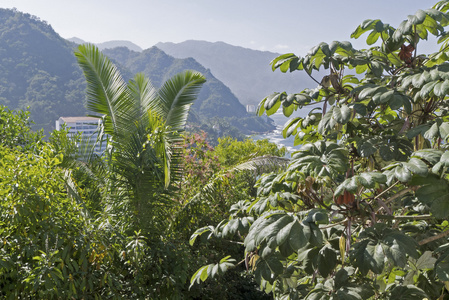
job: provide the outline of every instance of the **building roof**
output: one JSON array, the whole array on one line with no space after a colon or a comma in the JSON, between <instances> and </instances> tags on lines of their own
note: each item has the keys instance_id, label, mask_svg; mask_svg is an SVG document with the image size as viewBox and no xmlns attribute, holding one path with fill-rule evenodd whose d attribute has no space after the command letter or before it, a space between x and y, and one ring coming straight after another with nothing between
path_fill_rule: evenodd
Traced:
<instances>
[{"instance_id":1,"label":"building roof","mask_svg":"<svg viewBox=\"0 0 449 300\"><path fill-rule=\"evenodd\" d=\"M61 120L66 123L83 122L98 122L99 118L93 117L89 117L84 116L80 117L60 117L60 121Z\"/></svg>"}]
</instances>

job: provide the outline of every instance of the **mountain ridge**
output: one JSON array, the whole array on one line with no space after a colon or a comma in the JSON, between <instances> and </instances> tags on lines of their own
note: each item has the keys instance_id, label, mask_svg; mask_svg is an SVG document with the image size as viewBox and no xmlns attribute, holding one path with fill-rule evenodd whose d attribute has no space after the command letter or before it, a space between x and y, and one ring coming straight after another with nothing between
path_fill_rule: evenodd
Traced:
<instances>
[{"instance_id":1,"label":"mountain ridge","mask_svg":"<svg viewBox=\"0 0 449 300\"><path fill-rule=\"evenodd\" d=\"M110 40L112 41L107 41L99 43L92 43L94 44L100 49L98 50L110 49L118 47L126 47L131 50L134 51L138 52L142 52L143 50L141 47L131 41L125 40ZM77 44L81 44L88 43L88 42L80 38L76 37L66 39Z\"/></svg>"},{"instance_id":2,"label":"mountain ridge","mask_svg":"<svg viewBox=\"0 0 449 300\"><path fill-rule=\"evenodd\" d=\"M167 42L154 45L168 54L178 58L182 58L191 57L207 68L209 68L214 75L218 79L228 86L239 99L242 104L256 105L264 98L274 92L282 92L293 93L298 92L307 87L316 84L307 75L302 72L297 72L284 74L278 71L273 72L269 62L281 54L268 51L255 50L238 46L231 45L224 42L212 42L193 40L189 40L179 43Z\"/></svg>"},{"instance_id":3,"label":"mountain ridge","mask_svg":"<svg viewBox=\"0 0 449 300\"><path fill-rule=\"evenodd\" d=\"M221 82L215 78L211 72L192 58L180 59L174 58L158 48L153 46L141 52L137 52L130 50L125 47L119 47L111 49L104 49L102 52L110 58L118 63L119 68L123 73L128 74L144 73L156 87L160 87L164 82L174 75L187 69L195 70L202 73L206 77L206 81L192 107L203 117L210 118L219 115L223 117L246 117L246 109L232 93L230 89ZM222 98L216 98L216 94L220 94ZM213 93L218 90L220 93ZM123 68L126 67L127 71Z\"/></svg>"}]
</instances>

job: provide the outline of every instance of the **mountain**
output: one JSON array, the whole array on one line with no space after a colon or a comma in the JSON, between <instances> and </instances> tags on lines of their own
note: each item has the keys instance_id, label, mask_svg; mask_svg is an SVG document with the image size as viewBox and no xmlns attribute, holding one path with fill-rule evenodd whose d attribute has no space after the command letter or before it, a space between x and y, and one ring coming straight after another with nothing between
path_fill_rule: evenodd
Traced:
<instances>
[{"instance_id":1,"label":"mountain","mask_svg":"<svg viewBox=\"0 0 449 300\"><path fill-rule=\"evenodd\" d=\"M6 105L11 109L23 109L29 106L32 118L36 124L33 128L43 128L47 130L54 128L54 122L59 116L76 115L83 115L87 112L84 107L85 93L85 80L73 54L74 44L64 39L57 34L50 25L34 16L22 13L16 10L0 9L0 104Z\"/></svg>"},{"instance_id":2,"label":"mountain","mask_svg":"<svg viewBox=\"0 0 449 300\"><path fill-rule=\"evenodd\" d=\"M192 58L178 59L168 55L164 52L156 47L150 48L141 52L132 51L124 47L103 50L102 52L114 61L125 76L129 74L143 73L149 77L155 87L159 87L169 78L178 73L188 69L200 72L206 77L206 82L203 86L196 101L193 106L193 108L201 118L211 118L216 116L225 117L246 117L246 109L239 101L227 86L213 76L211 72Z\"/></svg>"},{"instance_id":3,"label":"mountain","mask_svg":"<svg viewBox=\"0 0 449 300\"><path fill-rule=\"evenodd\" d=\"M114 41L109 41L101 43L95 43L96 46L101 50L114 48L119 47L125 47L129 49L130 50L138 52L142 52L143 50L141 47L135 44L130 41L122 40L112 40ZM68 39L68 40L77 44L83 44L88 42L76 37L73 37Z\"/></svg>"},{"instance_id":4,"label":"mountain","mask_svg":"<svg viewBox=\"0 0 449 300\"><path fill-rule=\"evenodd\" d=\"M251 104L256 105L264 98L274 92L278 92L285 91L289 93L298 92L307 87L317 85L303 72L297 72L284 74L279 71L273 72L269 63L280 54L266 51L259 51L231 45L221 42L211 42L190 40L179 43L159 43L154 45L168 54L178 58L184 58L191 57L207 68L221 81L232 90L242 104Z\"/></svg>"},{"instance_id":5,"label":"mountain","mask_svg":"<svg viewBox=\"0 0 449 300\"><path fill-rule=\"evenodd\" d=\"M0 9L0 104L6 105L11 109L24 109L28 107L31 113L31 117L35 122L34 129L43 128L47 132L55 128L55 120L62 116L82 116L88 113L85 107L86 96L85 91L86 84L81 70L76 61L74 53L77 44L64 39L57 34L50 25L34 16L20 12L15 9ZM270 126L262 121L248 116L244 107L233 94L227 86L213 76L211 72L192 58L184 59L177 59L154 47L141 52L132 51L125 47L118 47L111 49L103 49L104 53L117 63L126 80L138 72L144 72L149 76L155 86L159 86L167 79L177 73L187 69L197 70L206 76L207 82L202 89L193 109L197 119L200 123L212 118L228 118L227 122L240 127L247 132L268 130Z\"/></svg>"},{"instance_id":6,"label":"mountain","mask_svg":"<svg viewBox=\"0 0 449 300\"><path fill-rule=\"evenodd\" d=\"M76 37L71 37L73 38L68 38L67 40L76 44L82 44L87 42L81 39Z\"/></svg>"}]
</instances>

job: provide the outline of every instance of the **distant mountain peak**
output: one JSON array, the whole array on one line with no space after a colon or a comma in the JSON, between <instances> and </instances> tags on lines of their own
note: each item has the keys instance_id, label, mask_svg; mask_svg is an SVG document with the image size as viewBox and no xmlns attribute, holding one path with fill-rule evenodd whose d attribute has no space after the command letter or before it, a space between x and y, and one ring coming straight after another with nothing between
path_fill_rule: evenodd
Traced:
<instances>
[{"instance_id":1,"label":"distant mountain peak","mask_svg":"<svg viewBox=\"0 0 449 300\"><path fill-rule=\"evenodd\" d=\"M182 47L180 46L189 47L197 47L201 45L209 47L216 47L234 49L240 49L244 51L264 53L268 54L272 54L276 56L279 56L280 54L275 52L264 50L258 50L256 49L248 48L241 46L233 45L223 41L217 41L213 42L202 40L195 40L189 39L191 40L186 40L182 42L177 43L171 42L160 42L155 45L157 47L161 47L159 48L163 49L167 47Z\"/></svg>"},{"instance_id":2,"label":"distant mountain peak","mask_svg":"<svg viewBox=\"0 0 449 300\"><path fill-rule=\"evenodd\" d=\"M101 43L96 43L97 47L101 50L106 49L110 49L118 47L126 47L131 50L137 52L142 52L143 50L141 47L130 41L122 40L112 40L114 41L109 41Z\"/></svg>"},{"instance_id":3,"label":"distant mountain peak","mask_svg":"<svg viewBox=\"0 0 449 300\"><path fill-rule=\"evenodd\" d=\"M100 43L94 43L100 50L109 49L120 47L125 47L132 51L138 52L142 52L143 50L141 47L130 41L124 40L111 40L113 41L108 41ZM77 37L73 37L66 40L73 42L77 44L82 44L87 43L87 42Z\"/></svg>"},{"instance_id":4,"label":"distant mountain peak","mask_svg":"<svg viewBox=\"0 0 449 300\"><path fill-rule=\"evenodd\" d=\"M76 44L82 44L86 43L85 41L77 37L71 37L73 38L68 38L67 40Z\"/></svg>"}]
</instances>

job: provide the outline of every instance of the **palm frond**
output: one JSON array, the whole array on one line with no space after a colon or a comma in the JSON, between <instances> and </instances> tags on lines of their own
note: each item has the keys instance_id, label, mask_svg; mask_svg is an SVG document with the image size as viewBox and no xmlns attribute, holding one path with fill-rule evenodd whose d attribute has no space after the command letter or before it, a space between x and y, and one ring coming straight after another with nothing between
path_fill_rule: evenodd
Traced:
<instances>
[{"instance_id":1,"label":"palm frond","mask_svg":"<svg viewBox=\"0 0 449 300\"><path fill-rule=\"evenodd\" d=\"M228 181L228 176L226 175L230 172L236 172L235 173L247 171L252 171L252 175L256 177L263 174L281 169L285 169L289 163L291 159L275 156L266 155L253 158L245 162L232 167L227 170L223 170L213 175L209 182L203 186L199 192L185 202L184 206L178 210L174 217L174 222L172 226L179 226L182 222L183 218L188 218L191 211L195 211L196 207L203 204L209 205L212 209L217 193L217 188L220 184Z\"/></svg>"},{"instance_id":2,"label":"palm frond","mask_svg":"<svg viewBox=\"0 0 449 300\"><path fill-rule=\"evenodd\" d=\"M284 168L290 163L290 159L282 157L267 155L256 157L237 165L230 170L242 171L247 170L255 171L257 175L274 171Z\"/></svg>"},{"instance_id":3,"label":"palm frond","mask_svg":"<svg viewBox=\"0 0 449 300\"><path fill-rule=\"evenodd\" d=\"M108 58L101 53L96 46L89 44L79 45L77 52L75 50L75 55L85 75L87 83L87 108L94 113L98 114L105 115L105 121L103 125L107 134L113 134L117 129L118 120L120 117L120 112L123 111L123 106L127 104L125 100L128 96L126 85L115 65L110 62Z\"/></svg>"},{"instance_id":4,"label":"palm frond","mask_svg":"<svg viewBox=\"0 0 449 300\"><path fill-rule=\"evenodd\" d=\"M128 86L132 102L130 106L130 111L132 111L133 116L130 116L130 119L132 120L139 119L138 120L147 118L147 114L150 109L150 105L157 97L157 91L151 83L149 79L145 77L144 73L139 73L134 76L134 78L129 82Z\"/></svg>"},{"instance_id":5,"label":"palm frond","mask_svg":"<svg viewBox=\"0 0 449 300\"><path fill-rule=\"evenodd\" d=\"M159 90L159 99L150 104L153 111L155 111L163 117L167 125L174 131L183 131L187 120L189 110L195 99L196 99L202 85L205 81L205 77L200 73L192 71L185 71L174 76L165 82L163 86Z\"/></svg>"}]
</instances>

